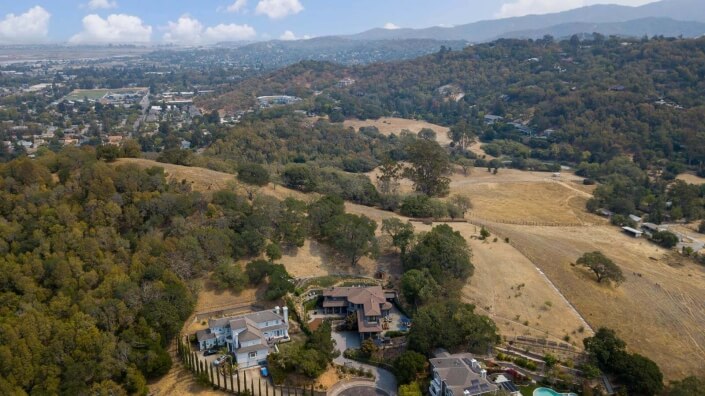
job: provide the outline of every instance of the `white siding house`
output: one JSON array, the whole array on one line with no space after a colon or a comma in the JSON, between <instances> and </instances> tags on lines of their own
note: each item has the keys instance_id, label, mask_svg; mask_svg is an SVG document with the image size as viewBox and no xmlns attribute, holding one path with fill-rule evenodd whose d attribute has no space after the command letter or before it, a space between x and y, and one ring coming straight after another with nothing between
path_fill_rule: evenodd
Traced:
<instances>
[{"instance_id":1,"label":"white siding house","mask_svg":"<svg viewBox=\"0 0 705 396\"><path fill-rule=\"evenodd\" d=\"M196 333L200 350L205 350L214 347L224 347L235 356L238 366L243 368L257 365L266 359L271 348L277 343L289 340L288 325L288 307L281 308L277 307L273 310L257 312L245 315L213 319L209 320L209 328Z\"/></svg>"}]
</instances>

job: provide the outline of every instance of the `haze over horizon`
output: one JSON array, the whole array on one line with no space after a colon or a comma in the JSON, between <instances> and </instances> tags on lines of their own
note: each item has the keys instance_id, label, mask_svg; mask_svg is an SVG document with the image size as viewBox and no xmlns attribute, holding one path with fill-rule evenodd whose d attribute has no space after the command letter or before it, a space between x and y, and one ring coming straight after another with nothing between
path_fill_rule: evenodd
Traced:
<instances>
[{"instance_id":1,"label":"haze over horizon","mask_svg":"<svg viewBox=\"0 0 705 396\"><path fill-rule=\"evenodd\" d=\"M36 0L31 4L0 4L0 44L31 44L54 43L91 44L154 44L171 43L185 45L210 44L223 41L252 41L276 39L290 40L322 36L352 34L375 28L395 29L400 27L421 28L432 26L450 26L491 19L556 12L597 4L612 4L636 6L654 2L653 0L440 0L431 6L424 0L391 0L387 1L361 0L349 3L332 2L324 0L203 0L197 4L181 1L176 4L163 0L144 2L133 0ZM398 12L403 7L404 13Z\"/></svg>"}]
</instances>

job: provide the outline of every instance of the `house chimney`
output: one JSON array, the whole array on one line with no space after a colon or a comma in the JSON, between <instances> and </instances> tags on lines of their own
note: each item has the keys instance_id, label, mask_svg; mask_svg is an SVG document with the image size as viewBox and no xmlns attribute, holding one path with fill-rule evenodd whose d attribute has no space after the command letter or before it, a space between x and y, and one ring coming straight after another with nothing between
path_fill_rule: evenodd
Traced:
<instances>
[{"instance_id":1,"label":"house chimney","mask_svg":"<svg viewBox=\"0 0 705 396\"><path fill-rule=\"evenodd\" d=\"M283 308L283 315L285 323L288 323L288 308L289 307L285 306Z\"/></svg>"},{"instance_id":2,"label":"house chimney","mask_svg":"<svg viewBox=\"0 0 705 396\"><path fill-rule=\"evenodd\" d=\"M274 313L278 315L280 315L280 307L278 306L277 305L274 309Z\"/></svg>"}]
</instances>

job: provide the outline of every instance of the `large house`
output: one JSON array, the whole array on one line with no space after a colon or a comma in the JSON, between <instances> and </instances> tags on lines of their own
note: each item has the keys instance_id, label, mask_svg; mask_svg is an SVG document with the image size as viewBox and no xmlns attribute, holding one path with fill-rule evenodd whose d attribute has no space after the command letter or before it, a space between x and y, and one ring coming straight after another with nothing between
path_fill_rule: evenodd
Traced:
<instances>
[{"instance_id":1,"label":"large house","mask_svg":"<svg viewBox=\"0 0 705 396\"><path fill-rule=\"evenodd\" d=\"M500 387L488 380L486 370L482 369L478 361L474 359L472 355L465 353L466 354L449 355L442 357L431 359L432 379L430 383L429 390L431 396L474 396L490 394L497 394Z\"/></svg>"},{"instance_id":2,"label":"large house","mask_svg":"<svg viewBox=\"0 0 705 396\"><path fill-rule=\"evenodd\" d=\"M392 306L391 302L396 296L396 292L386 291L377 285L370 287L335 287L324 290L322 294L323 298L322 306L326 314L337 314L348 315L354 313L357 317L357 325L360 336L363 339L374 337L380 334L383 330L383 319L389 316Z\"/></svg>"},{"instance_id":3,"label":"large house","mask_svg":"<svg viewBox=\"0 0 705 396\"><path fill-rule=\"evenodd\" d=\"M262 311L239 316L227 317L209 320L209 328L196 333L200 351L216 347L224 347L236 357L236 361L239 367L249 367L257 365L266 359L271 348L278 342L289 340L288 307L277 307L273 310Z\"/></svg>"}]
</instances>

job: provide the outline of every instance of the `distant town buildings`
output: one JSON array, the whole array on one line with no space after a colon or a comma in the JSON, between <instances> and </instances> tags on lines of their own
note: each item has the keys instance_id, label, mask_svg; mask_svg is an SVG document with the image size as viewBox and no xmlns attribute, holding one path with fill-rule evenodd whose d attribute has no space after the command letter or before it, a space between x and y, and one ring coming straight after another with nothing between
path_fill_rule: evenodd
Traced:
<instances>
[{"instance_id":1,"label":"distant town buildings","mask_svg":"<svg viewBox=\"0 0 705 396\"><path fill-rule=\"evenodd\" d=\"M351 78L345 78L338 81L339 82L335 85L339 88L342 88L349 87L355 84L356 82L357 81Z\"/></svg>"},{"instance_id":2,"label":"distant town buildings","mask_svg":"<svg viewBox=\"0 0 705 396\"><path fill-rule=\"evenodd\" d=\"M261 96L257 98L259 104L261 108L266 108L276 106L289 105L294 104L302 100L300 98L292 96L282 95L276 95L274 96Z\"/></svg>"}]
</instances>

